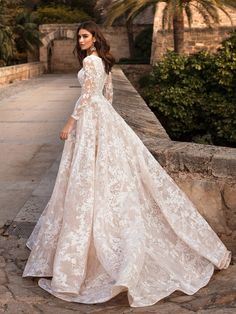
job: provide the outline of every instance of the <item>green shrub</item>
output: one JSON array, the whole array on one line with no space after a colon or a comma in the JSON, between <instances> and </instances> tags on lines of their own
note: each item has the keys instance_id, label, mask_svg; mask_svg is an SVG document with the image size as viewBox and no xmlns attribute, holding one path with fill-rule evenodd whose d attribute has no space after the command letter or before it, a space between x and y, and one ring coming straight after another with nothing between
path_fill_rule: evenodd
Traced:
<instances>
[{"instance_id":1,"label":"green shrub","mask_svg":"<svg viewBox=\"0 0 236 314\"><path fill-rule=\"evenodd\" d=\"M72 10L66 7L62 6L54 7L49 6L47 7L39 7L36 12L37 18L39 23L42 24L64 23L79 23L79 22L91 19L91 17L87 14L81 10L77 10L77 9Z\"/></svg>"},{"instance_id":2,"label":"green shrub","mask_svg":"<svg viewBox=\"0 0 236 314\"><path fill-rule=\"evenodd\" d=\"M171 138L175 140L194 141L201 143L207 143L219 145L236 146L236 41L236 32L234 32L231 37L223 42L221 47L215 54L211 54L204 51L188 56L178 55L172 52L167 54L164 59L155 65L152 72L149 76L142 78L139 83L142 87L141 92L147 102L168 132Z\"/></svg>"}]
</instances>

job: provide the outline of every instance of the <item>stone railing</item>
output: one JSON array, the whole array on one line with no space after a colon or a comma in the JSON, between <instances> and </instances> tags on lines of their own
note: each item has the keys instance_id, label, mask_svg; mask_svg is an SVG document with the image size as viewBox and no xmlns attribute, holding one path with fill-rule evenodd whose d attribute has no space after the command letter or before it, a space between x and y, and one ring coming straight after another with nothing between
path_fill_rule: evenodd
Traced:
<instances>
[{"instance_id":1,"label":"stone railing","mask_svg":"<svg viewBox=\"0 0 236 314\"><path fill-rule=\"evenodd\" d=\"M232 250L236 250L235 237L236 239L236 149L232 148L173 141L169 138L164 129L141 97L130 83L120 69L116 75L118 88L115 94L124 93L125 103L120 104L115 102L116 110L124 117L126 121L134 130L154 156L181 188L189 197L208 222L217 233L228 245Z\"/></svg>"},{"instance_id":2,"label":"stone railing","mask_svg":"<svg viewBox=\"0 0 236 314\"><path fill-rule=\"evenodd\" d=\"M0 84L8 84L13 82L17 80L22 80L31 78L39 76L44 73L43 64L40 62L31 62L33 63L28 63L17 65L12 66L0 67Z\"/></svg>"}]
</instances>

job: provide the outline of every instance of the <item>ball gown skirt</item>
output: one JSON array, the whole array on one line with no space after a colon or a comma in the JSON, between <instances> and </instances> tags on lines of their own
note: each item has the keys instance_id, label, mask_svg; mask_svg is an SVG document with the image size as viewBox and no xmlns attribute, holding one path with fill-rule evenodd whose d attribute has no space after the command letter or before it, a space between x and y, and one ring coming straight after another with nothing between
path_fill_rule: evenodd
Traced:
<instances>
[{"instance_id":1,"label":"ball gown skirt","mask_svg":"<svg viewBox=\"0 0 236 314\"><path fill-rule=\"evenodd\" d=\"M74 128L65 142L60 164L54 188L50 199L27 242L31 252L23 273L24 277L29 276L44 277L39 280L39 286L55 296L67 301L91 304L105 302L121 292L126 290L130 306L139 307L151 305L177 290L191 295L207 284L216 268L223 269L229 266L231 254L213 230L185 194L152 155L139 138L112 106L112 76L105 72L102 59L94 55L89 55L83 61L83 67L77 75L82 87L82 91L71 116L76 120Z\"/></svg>"}]
</instances>

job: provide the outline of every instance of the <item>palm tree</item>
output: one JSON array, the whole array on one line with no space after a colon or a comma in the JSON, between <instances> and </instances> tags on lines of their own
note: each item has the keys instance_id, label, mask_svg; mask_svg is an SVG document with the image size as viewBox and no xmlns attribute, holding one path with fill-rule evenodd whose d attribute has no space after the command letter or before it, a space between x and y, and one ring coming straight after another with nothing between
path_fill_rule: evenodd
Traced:
<instances>
[{"instance_id":1,"label":"palm tree","mask_svg":"<svg viewBox=\"0 0 236 314\"><path fill-rule=\"evenodd\" d=\"M225 7L232 8L236 8L236 0L114 0L107 9L107 17L104 24L107 25L112 25L118 18L126 13L126 20L131 21L145 9L150 6L154 6L162 2L165 2L165 6L162 15L162 23L163 29L167 26L170 30L171 26L173 28L174 46L175 53L182 53L184 46L184 15L185 13L190 27L191 26L193 13L194 10L202 16L204 21L207 26L212 26L212 24L219 24L220 22L218 10L220 10L226 14L231 21L230 16Z\"/></svg>"},{"instance_id":2,"label":"palm tree","mask_svg":"<svg viewBox=\"0 0 236 314\"><path fill-rule=\"evenodd\" d=\"M17 15L16 18L15 22L14 33L16 34L15 43L16 41L16 46L19 52L27 52L28 60L30 62L29 58L35 55L37 55L38 47L41 45L40 34L34 13L29 11L24 11Z\"/></svg>"},{"instance_id":3,"label":"palm tree","mask_svg":"<svg viewBox=\"0 0 236 314\"><path fill-rule=\"evenodd\" d=\"M0 23L0 66L8 65L13 57L15 49L14 48L14 41L12 32L10 28L5 26Z\"/></svg>"},{"instance_id":4,"label":"palm tree","mask_svg":"<svg viewBox=\"0 0 236 314\"><path fill-rule=\"evenodd\" d=\"M8 65L13 57L14 53L14 43L13 34L11 29L8 25L7 27L5 12L6 1L0 0L1 11L0 14L0 66Z\"/></svg>"}]
</instances>

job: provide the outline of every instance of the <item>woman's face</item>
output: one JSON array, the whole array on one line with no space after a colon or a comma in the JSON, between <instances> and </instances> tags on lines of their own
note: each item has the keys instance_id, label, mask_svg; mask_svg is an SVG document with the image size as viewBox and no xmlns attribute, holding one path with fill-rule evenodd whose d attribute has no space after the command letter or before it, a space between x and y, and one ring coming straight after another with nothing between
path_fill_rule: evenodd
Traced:
<instances>
[{"instance_id":1,"label":"woman's face","mask_svg":"<svg viewBox=\"0 0 236 314\"><path fill-rule=\"evenodd\" d=\"M90 48L94 44L95 40L95 39L91 33L85 29L80 29L78 33L78 39L81 50L86 50Z\"/></svg>"}]
</instances>

